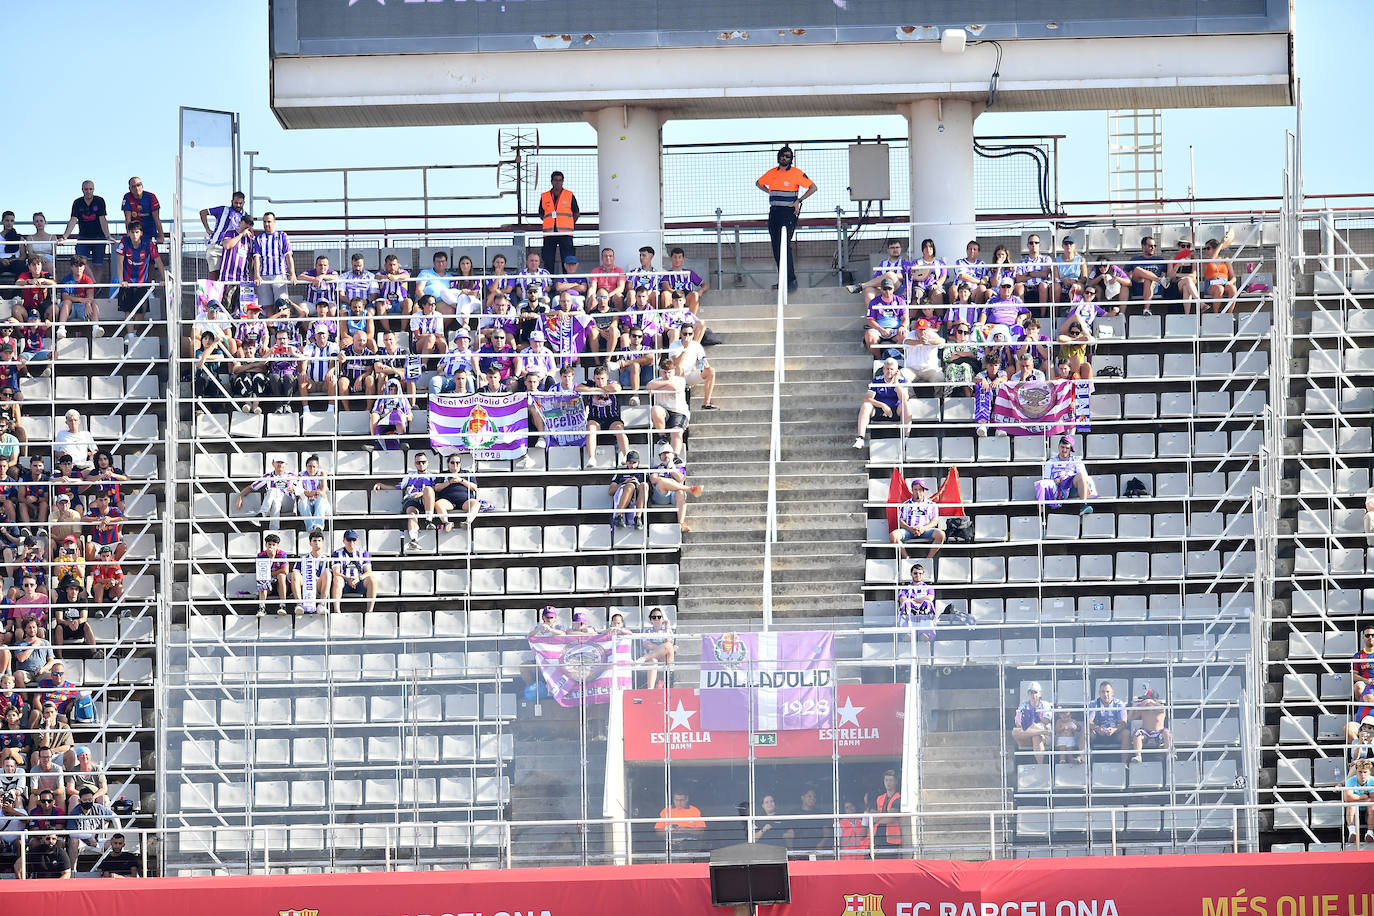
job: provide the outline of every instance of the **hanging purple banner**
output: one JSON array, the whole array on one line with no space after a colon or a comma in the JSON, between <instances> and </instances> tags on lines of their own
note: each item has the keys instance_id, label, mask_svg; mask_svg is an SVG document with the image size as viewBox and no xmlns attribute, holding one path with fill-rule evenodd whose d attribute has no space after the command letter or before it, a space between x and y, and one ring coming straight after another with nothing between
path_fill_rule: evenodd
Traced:
<instances>
[{"instance_id":1,"label":"hanging purple banner","mask_svg":"<svg viewBox=\"0 0 1374 916\"><path fill-rule=\"evenodd\" d=\"M823 728L832 725L834 706L834 665L833 632L802 631L790 632L708 634L703 637L700 691L701 727L703 731L772 731Z\"/></svg>"},{"instance_id":2,"label":"hanging purple banner","mask_svg":"<svg viewBox=\"0 0 1374 916\"><path fill-rule=\"evenodd\" d=\"M477 460L517 459L526 453L528 429L528 396L523 393L506 395L430 396L428 413L431 444L437 451L469 451Z\"/></svg>"},{"instance_id":3,"label":"hanging purple banner","mask_svg":"<svg viewBox=\"0 0 1374 916\"><path fill-rule=\"evenodd\" d=\"M628 689L632 686L633 658L630 640L609 634L590 636L565 635L532 637L529 642L541 674L558 705L569 707L609 703L614 688Z\"/></svg>"}]
</instances>

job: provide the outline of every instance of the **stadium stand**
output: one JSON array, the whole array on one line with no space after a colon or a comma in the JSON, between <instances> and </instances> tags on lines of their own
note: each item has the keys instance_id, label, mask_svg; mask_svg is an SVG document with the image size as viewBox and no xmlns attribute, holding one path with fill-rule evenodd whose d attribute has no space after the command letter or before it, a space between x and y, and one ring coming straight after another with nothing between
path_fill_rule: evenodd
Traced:
<instances>
[{"instance_id":1,"label":"stadium stand","mask_svg":"<svg viewBox=\"0 0 1374 916\"><path fill-rule=\"evenodd\" d=\"M31 291L12 306L40 314L11 335L25 361L7 369L16 414L3 531L13 589L6 615L23 637L24 572L42 573L58 625L66 682L19 684L20 696L72 692L70 759L104 773L120 828L168 828L151 869L185 875L288 869L512 865L532 860L643 861L679 851L642 822L627 836L574 829L614 808L617 753L604 710L539 704L528 639L549 607L558 626L608 627L617 613L642 648L656 608L680 631L672 686L692 685L702 631L758 628L764 555L758 548L769 460L772 310L747 293L710 293L701 316L727 340L713 351L721 413L701 412L701 388L677 460L707 492L688 498L686 535L671 496L627 524L612 524L621 464L617 439L603 433L595 450L536 442L522 458L447 464L429 442L430 394L442 351L456 346L464 280L439 291L447 336L430 330L422 280L390 279L401 314L353 321L385 351L384 321L395 329L396 372L359 372L363 387L338 388L349 369L328 343L291 343L261 361L298 364L297 375L256 367L244 331L314 335L324 288L296 283L258 319L242 296L206 283L204 253L173 238L176 308L153 295L140 315L107 310L100 327L74 318L46 345L53 306ZM1345 839L1340 797L1362 713L1351 661L1367 617L1370 445L1364 306L1370 280L1351 257L1292 293L1276 225L1246 217L1229 226L1109 225L992 230L977 241L1021 255L1032 234L1131 270L1147 234L1175 253L1183 240L1231 237L1218 312L1113 298L1085 338L1057 340L1072 288L1043 299L1023 267L1017 281L1047 337L1036 353L1072 356L1092 394L1069 439L1096 491L1086 504L1071 486L1057 509L1038 487L1058 449L1058 435L1001 435L948 365L961 354L942 304L929 313L941 352L902 348L911 429L878 422L850 448L859 393L882 364L862 347L866 300L837 289L805 292L788 305L773 615L782 629L834 629L841 684L909 684L918 718L908 780L917 796L902 846L919 855L979 856L994 844L999 855L1328 847ZM296 263L418 272L443 252L451 264L524 260L513 242L438 238L318 242L301 232ZM889 528L894 473L938 487L956 468L969 539L939 518L945 540L900 550ZM82 430L112 459L106 483L74 483L65 495L80 497L78 596L86 595L91 646L64 583L62 479L32 481L27 458L89 460ZM638 389L617 401L631 447L652 467L667 429L655 429L650 359ZM396 487L410 475L456 474L479 488L429 514L443 490ZM1120 701L1126 732L1088 741L1107 683ZM916 562L933 592L914 627L897 614ZM362 579L340 594L302 595L312 550L319 572ZM546 319L516 307L507 324L473 315L471 335L499 326L523 340ZM663 784L620 808L648 822L668 802ZM1022 708L1032 686L1053 711L1041 742ZM4 745L28 756L48 725L25 720ZM117 538L90 508L104 487L120 513ZM894 292L932 283L914 262ZM555 280L517 274L518 301L540 304L523 289ZM787 814L801 777L776 777ZM844 762L836 771L855 784L874 775Z\"/></svg>"}]
</instances>

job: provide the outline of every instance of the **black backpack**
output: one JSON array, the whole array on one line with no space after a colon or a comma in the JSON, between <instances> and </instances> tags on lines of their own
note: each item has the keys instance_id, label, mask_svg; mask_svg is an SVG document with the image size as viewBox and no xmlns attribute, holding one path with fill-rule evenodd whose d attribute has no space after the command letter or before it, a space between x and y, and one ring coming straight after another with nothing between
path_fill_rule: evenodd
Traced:
<instances>
[{"instance_id":1,"label":"black backpack","mask_svg":"<svg viewBox=\"0 0 1374 916\"><path fill-rule=\"evenodd\" d=\"M1144 483L1139 478L1133 477L1128 480L1124 489L1123 496L1127 498L1136 498L1148 496L1148 491Z\"/></svg>"},{"instance_id":2,"label":"black backpack","mask_svg":"<svg viewBox=\"0 0 1374 916\"><path fill-rule=\"evenodd\" d=\"M947 541L955 543L971 543L973 539L973 529L972 520L967 517L952 517L947 520L945 530Z\"/></svg>"}]
</instances>

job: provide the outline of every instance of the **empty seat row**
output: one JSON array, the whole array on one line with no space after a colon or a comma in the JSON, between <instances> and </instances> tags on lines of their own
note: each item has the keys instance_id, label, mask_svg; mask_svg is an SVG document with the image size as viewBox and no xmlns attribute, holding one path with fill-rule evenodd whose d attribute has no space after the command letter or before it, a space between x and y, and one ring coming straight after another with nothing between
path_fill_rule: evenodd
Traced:
<instances>
[{"instance_id":1,"label":"empty seat row","mask_svg":"<svg viewBox=\"0 0 1374 916\"><path fill-rule=\"evenodd\" d=\"M919 664L956 665L984 665L1003 660L1017 664L1120 663L1161 663L1170 659L1199 664L1217 662L1242 661L1249 652L1249 634L1240 630L1223 635L1209 634L1181 637L1176 634L1137 636L1101 636L1085 637L1049 636L984 640L987 629L953 627L943 631L940 639L932 643L921 640L909 642L900 636L870 636L865 638L862 648L864 659L872 661L905 661L913 659ZM954 638L961 633L967 635L967 639Z\"/></svg>"},{"instance_id":2,"label":"empty seat row","mask_svg":"<svg viewBox=\"0 0 1374 916\"><path fill-rule=\"evenodd\" d=\"M456 805L495 803L501 798L501 777L497 775L424 777L396 777L380 773L364 779L307 779L305 774L291 780L256 777L251 795L245 782L199 782L184 777L180 790L180 805L185 811L280 810L307 811L326 808L393 807L399 804Z\"/></svg>"},{"instance_id":3,"label":"empty seat row","mask_svg":"<svg viewBox=\"0 0 1374 916\"><path fill-rule=\"evenodd\" d=\"M1305 426L1302 432L1302 451L1304 455L1317 454L1366 454L1374 450L1374 440L1370 427L1366 426L1353 427L1345 426L1334 428L1317 428L1310 426Z\"/></svg>"},{"instance_id":4,"label":"empty seat row","mask_svg":"<svg viewBox=\"0 0 1374 916\"><path fill-rule=\"evenodd\" d=\"M1127 581L1138 582L1196 577L1247 577L1255 574L1255 552L1251 550L1198 550L1183 552L1159 552L1123 551L1113 554L990 556L940 555L933 579L939 585L970 583L980 585L1009 582ZM897 560L869 558L865 562L865 581L871 585L898 582Z\"/></svg>"},{"instance_id":5,"label":"empty seat row","mask_svg":"<svg viewBox=\"0 0 1374 916\"><path fill-rule=\"evenodd\" d=\"M168 846L181 856L215 857L216 867L203 869L177 868L175 874L182 877L219 876L236 873L218 861L219 856L239 857L250 850L257 851L265 847L273 852L319 853L327 849L336 854L357 850L374 859L379 850L398 845L409 848L433 849L432 857L450 856L461 865L472 855L495 855L504 837L503 826L494 823L415 825L393 823L373 825L296 826L273 826L239 830L225 828L182 831L168 836ZM334 797L353 807L361 806L364 788L360 780L334 782ZM480 783L473 798L485 805L496 805L506 796L500 782L488 787ZM330 871L350 871L348 867L331 867ZM453 788L451 797L461 797L460 790Z\"/></svg>"},{"instance_id":6,"label":"empty seat row","mask_svg":"<svg viewBox=\"0 0 1374 916\"><path fill-rule=\"evenodd\" d=\"M473 723L490 723L513 716L515 710L514 695L491 689L441 692L442 686L425 693L412 696L385 693L383 688L364 694L337 693L331 696L305 693L297 696L262 697L255 702L236 699L217 699L214 694L184 699L181 704L181 726L190 729L245 725L264 726L373 724L393 727L406 723L469 723L466 732L459 731L452 736L453 750L444 757L472 757L476 752L470 748L465 754L458 752L473 741ZM498 756L494 744L489 750L484 743L481 757ZM496 733L488 731L481 740L496 740Z\"/></svg>"},{"instance_id":7,"label":"empty seat row","mask_svg":"<svg viewBox=\"0 0 1374 916\"><path fill-rule=\"evenodd\" d=\"M1154 433L1090 433L1080 438L1079 455L1088 460L1167 458L1253 457L1262 443L1262 430L1252 429L1226 431L1197 429ZM905 444L905 460L958 463L1015 461L1041 463L1047 459L1047 443L1043 437L981 437L958 436L911 438ZM902 459L902 442L894 439L874 439L870 449L870 461L876 464L897 463Z\"/></svg>"},{"instance_id":8,"label":"empty seat row","mask_svg":"<svg viewBox=\"0 0 1374 916\"><path fill-rule=\"evenodd\" d=\"M1355 615L1362 611L1374 613L1374 589L1333 588L1322 591L1320 582L1307 589L1300 583L1296 583L1290 598L1291 612L1296 616Z\"/></svg>"},{"instance_id":9,"label":"empty seat row","mask_svg":"<svg viewBox=\"0 0 1374 916\"><path fill-rule=\"evenodd\" d=\"M1299 543L1296 547L1293 567L1294 575L1362 575L1367 572L1374 573L1374 548L1354 548L1320 547Z\"/></svg>"},{"instance_id":10,"label":"empty seat row","mask_svg":"<svg viewBox=\"0 0 1374 916\"><path fill-rule=\"evenodd\" d=\"M1314 382L1305 392L1304 404L1305 414L1354 414L1374 411L1374 388L1354 387L1350 384L1362 380L1358 379L1342 379L1338 388L1325 387Z\"/></svg>"}]
</instances>

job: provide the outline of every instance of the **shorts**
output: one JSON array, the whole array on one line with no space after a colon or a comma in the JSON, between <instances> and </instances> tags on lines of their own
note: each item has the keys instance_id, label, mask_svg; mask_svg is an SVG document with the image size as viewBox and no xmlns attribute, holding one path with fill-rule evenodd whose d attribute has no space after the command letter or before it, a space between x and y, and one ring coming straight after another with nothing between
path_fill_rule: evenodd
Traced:
<instances>
[{"instance_id":1,"label":"shorts","mask_svg":"<svg viewBox=\"0 0 1374 916\"><path fill-rule=\"evenodd\" d=\"M456 507L461 507L468 501L473 498L473 494L471 490L466 487L455 484L446 488L440 498L446 500Z\"/></svg>"},{"instance_id":2,"label":"shorts","mask_svg":"<svg viewBox=\"0 0 1374 916\"><path fill-rule=\"evenodd\" d=\"M901 542L920 542L933 543L935 539L935 533L937 529L933 528L923 533L918 535L904 528L899 529Z\"/></svg>"},{"instance_id":3,"label":"shorts","mask_svg":"<svg viewBox=\"0 0 1374 916\"><path fill-rule=\"evenodd\" d=\"M86 302L78 300L72 300L72 306L71 317L79 321L86 319L87 311Z\"/></svg>"},{"instance_id":4,"label":"shorts","mask_svg":"<svg viewBox=\"0 0 1374 916\"><path fill-rule=\"evenodd\" d=\"M594 316L594 321L597 327L602 330L606 330L611 328L617 320L616 316L599 316Z\"/></svg>"},{"instance_id":5,"label":"shorts","mask_svg":"<svg viewBox=\"0 0 1374 916\"><path fill-rule=\"evenodd\" d=\"M1206 280L1205 283L1206 284L1205 291L1210 293L1213 289L1224 288L1230 282L1229 279L1222 277L1214 277Z\"/></svg>"},{"instance_id":6,"label":"shorts","mask_svg":"<svg viewBox=\"0 0 1374 916\"><path fill-rule=\"evenodd\" d=\"M688 425L688 415L676 412L669 410L665 410L665 428L685 430Z\"/></svg>"},{"instance_id":7,"label":"shorts","mask_svg":"<svg viewBox=\"0 0 1374 916\"><path fill-rule=\"evenodd\" d=\"M687 388L694 388L703 383L704 379L701 373L695 369L685 377L685 383Z\"/></svg>"},{"instance_id":8,"label":"shorts","mask_svg":"<svg viewBox=\"0 0 1374 916\"><path fill-rule=\"evenodd\" d=\"M222 261L224 250L220 244L208 244L206 251L206 260L209 271L217 271Z\"/></svg>"},{"instance_id":9,"label":"shorts","mask_svg":"<svg viewBox=\"0 0 1374 916\"><path fill-rule=\"evenodd\" d=\"M900 405L895 403L890 404L884 401L880 402L889 408L892 412L890 416L883 413L875 408L870 422L900 422L901 416Z\"/></svg>"},{"instance_id":10,"label":"shorts","mask_svg":"<svg viewBox=\"0 0 1374 916\"><path fill-rule=\"evenodd\" d=\"M96 244L76 244L75 253L85 258L90 266L101 266L106 262L108 254L108 245L101 243Z\"/></svg>"},{"instance_id":11,"label":"shorts","mask_svg":"<svg viewBox=\"0 0 1374 916\"><path fill-rule=\"evenodd\" d=\"M418 512L425 512L422 499L419 497L409 497L402 500L402 510L407 511L413 509ZM379 432L381 431L379 426Z\"/></svg>"},{"instance_id":12,"label":"shorts","mask_svg":"<svg viewBox=\"0 0 1374 916\"><path fill-rule=\"evenodd\" d=\"M1087 351L1086 350L1086 345L1080 344L1076 344L1065 347L1062 352L1066 358L1073 359L1077 359L1081 362L1086 360Z\"/></svg>"},{"instance_id":13,"label":"shorts","mask_svg":"<svg viewBox=\"0 0 1374 916\"><path fill-rule=\"evenodd\" d=\"M651 504L661 506L669 506L674 504L675 497L673 492L664 493L651 483L649 491L649 500Z\"/></svg>"},{"instance_id":14,"label":"shorts","mask_svg":"<svg viewBox=\"0 0 1374 916\"><path fill-rule=\"evenodd\" d=\"M403 304L402 300L387 299L377 299L373 304L376 309L376 315L400 315L403 311Z\"/></svg>"},{"instance_id":15,"label":"shorts","mask_svg":"<svg viewBox=\"0 0 1374 916\"><path fill-rule=\"evenodd\" d=\"M345 581L342 587L341 597L366 597L366 588L363 580L359 580L358 584L350 585Z\"/></svg>"}]
</instances>

